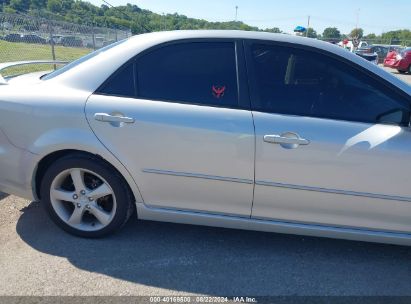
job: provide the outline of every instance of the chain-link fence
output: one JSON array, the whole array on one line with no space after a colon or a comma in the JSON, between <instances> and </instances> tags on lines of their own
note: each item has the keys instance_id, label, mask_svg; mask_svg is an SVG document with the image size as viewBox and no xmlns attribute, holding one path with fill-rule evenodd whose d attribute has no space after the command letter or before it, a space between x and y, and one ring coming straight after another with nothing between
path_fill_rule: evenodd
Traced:
<instances>
[{"instance_id":1,"label":"chain-link fence","mask_svg":"<svg viewBox=\"0 0 411 304\"><path fill-rule=\"evenodd\" d=\"M0 13L0 63L4 62L28 60L54 60L71 61L80 57L94 50L131 36L131 31L128 29L113 29L80 25L66 22L50 20L23 15L10 14ZM31 71L49 69L54 67L50 65L45 66L30 66L11 68L1 74L9 75Z\"/></svg>"}]
</instances>

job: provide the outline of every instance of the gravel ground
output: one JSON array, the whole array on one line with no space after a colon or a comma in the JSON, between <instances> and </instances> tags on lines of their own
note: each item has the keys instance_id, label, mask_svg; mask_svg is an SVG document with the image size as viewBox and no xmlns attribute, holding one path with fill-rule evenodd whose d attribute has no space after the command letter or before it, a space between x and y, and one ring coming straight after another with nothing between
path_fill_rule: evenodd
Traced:
<instances>
[{"instance_id":1,"label":"gravel ground","mask_svg":"<svg viewBox=\"0 0 411 304\"><path fill-rule=\"evenodd\" d=\"M382 68L389 72L395 75L396 76L409 84L411 84L411 75L409 74L401 74L397 71L389 68L384 67Z\"/></svg>"},{"instance_id":2,"label":"gravel ground","mask_svg":"<svg viewBox=\"0 0 411 304\"><path fill-rule=\"evenodd\" d=\"M130 221L121 232L108 238L99 240L85 240L65 234L48 219L40 204L0 193L0 295L156 295L205 294L210 295L372 295L411 296L411 247L407 247L296 236L161 223ZM411 75L398 75L403 79L411 83Z\"/></svg>"}]
</instances>

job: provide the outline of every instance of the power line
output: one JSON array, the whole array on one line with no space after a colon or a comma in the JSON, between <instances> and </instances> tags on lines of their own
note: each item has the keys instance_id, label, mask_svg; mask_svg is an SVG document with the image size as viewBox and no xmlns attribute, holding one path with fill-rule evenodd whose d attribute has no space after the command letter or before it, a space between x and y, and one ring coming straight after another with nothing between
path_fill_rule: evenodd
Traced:
<instances>
[{"instance_id":1,"label":"power line","mask_svg":"<svg viewBox=\"0 0 411 304\"><path fill-rule=\"evenodd\" d=\"M103 2L115 10L119 12L130 19L133 20L134 18L123 11L114 6L107 1L106 0L102 0L102 2ZM151 30L149 29L140 22L139 23L140 27L141 27L147 32L151 32Z\"/></svg>"}]
</instances>

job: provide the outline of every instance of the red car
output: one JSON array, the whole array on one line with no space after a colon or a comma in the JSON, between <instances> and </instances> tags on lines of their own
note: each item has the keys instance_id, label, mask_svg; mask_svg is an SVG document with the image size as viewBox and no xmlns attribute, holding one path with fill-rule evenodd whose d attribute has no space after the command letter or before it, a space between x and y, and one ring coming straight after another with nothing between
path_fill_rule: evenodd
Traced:
<instances>
[{"instance_id":1,"label":"red car","mask_svg":"<svg viewBox=\"0 0 411 304\"><path fill-rule=\"evenodd\" d=\"M386 58L384 61L384 66L391 67L389 68L397 69L400 73L404 73L409 72L407 73L411 74L411 48L406 48L406 49L399 53L392 51L388 53Z\"/></svg>"}]
</instances>

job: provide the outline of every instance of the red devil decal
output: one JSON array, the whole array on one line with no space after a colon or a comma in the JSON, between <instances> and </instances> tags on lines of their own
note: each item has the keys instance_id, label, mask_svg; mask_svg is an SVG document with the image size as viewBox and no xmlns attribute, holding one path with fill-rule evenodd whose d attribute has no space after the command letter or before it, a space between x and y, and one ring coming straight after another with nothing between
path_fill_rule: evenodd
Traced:
<instances>
[{"instance_id":1,"label":"red devil decal","mask_svg":"<svg viewBox=\"0 0 411 304\"><path fill-rule=\"evenodd\" d=\"M224 96L224 95L226 88L225 86L214 86L213 84L212 88L212 92L214 97L218 99Z\"/></svg>"}]
</instances>

